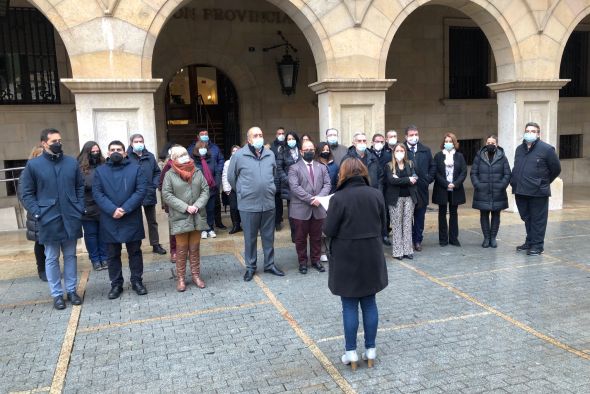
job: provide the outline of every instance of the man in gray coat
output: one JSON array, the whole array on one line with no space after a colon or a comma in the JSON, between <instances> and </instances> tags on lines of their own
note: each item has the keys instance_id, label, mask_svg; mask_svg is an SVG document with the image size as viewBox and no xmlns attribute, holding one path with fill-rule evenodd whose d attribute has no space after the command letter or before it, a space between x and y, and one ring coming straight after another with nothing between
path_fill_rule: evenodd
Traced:
<instances>
[{"instance_id":1,"label":"man in gray coat","mask_svg":"<svg viewBox=\"0 0 590 394\"><path fill-rule=\"evenodd\" d=\"M245 247L245 258L247 269L244 277L244 281L251 281L256 271L257 257L257 236L260 231L264 256L264 271L279 276L284 276L283 272L274 263L275 196L276 188L274 181L276 170L275 156L271 150L264 148L263 131L258 127L251 127L247 133L248 143L233 155L227 173L227 177L232 189L236 191L238 207L242 223Z\"/></svg>"}]
</instances>

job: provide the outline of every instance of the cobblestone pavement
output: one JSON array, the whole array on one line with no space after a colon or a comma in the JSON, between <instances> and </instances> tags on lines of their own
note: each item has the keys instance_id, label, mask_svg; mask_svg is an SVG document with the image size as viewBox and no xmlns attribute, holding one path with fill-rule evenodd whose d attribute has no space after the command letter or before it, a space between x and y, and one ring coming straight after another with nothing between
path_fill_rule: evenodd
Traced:
<instances>
[{"instance_id":1,"label":"cobblestone pavement","mask_svg":"<svg viewBox=\"0 0 590 394\"><path fill-rule=\"evenodd\" d=\"M363 362L355 373L340 363L343 346L340 300L327 289L327 274L310 270L306 276L297 273L297 260L286 229L278 233L276 260L286 272L284 279L260 272L249 284L242 281L241 237L230 238L225 231L215 240L205 240L201 243L203 275L208 287L200 290L191 284L185 293L177 293L168 258L146 253L145 283L150 293L140 298L126 285L120 300L107 300L109 287L107 273L90 271L88 262L80 259L80 290L86 292L83 306L54 311L45 286L30 270L25 275L6 272L14 261L0 262L0 380L0 392L60 392L71 393L150 392L202 392L237 393L314 392L403 393L474 392L590 393L590 245L590 221L567 212L562 218L549 224L545 255L530 258L514 249L523 239L523 227L515 214L504 214L498 249L481 249L481 237L473 217L462 223L460 239L464 247L439 247L431 224L422 251L412 260L397 261L388 257L390 286L377 296L381 322L377 339L378 357L375 368L369 370ZM34 266L30 255L23 255L20 265ZM359 354L363 349L362 325L359 334ZM437 215L429 213L430 225Z\"/></svg>"}]
</instances>

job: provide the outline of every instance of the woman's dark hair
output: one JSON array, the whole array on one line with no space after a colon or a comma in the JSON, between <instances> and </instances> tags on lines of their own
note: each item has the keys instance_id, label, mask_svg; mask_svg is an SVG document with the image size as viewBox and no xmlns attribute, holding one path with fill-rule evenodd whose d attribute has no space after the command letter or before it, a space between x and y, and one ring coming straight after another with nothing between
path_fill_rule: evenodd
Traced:
<instances>
[{"instance_id":1,"label":"woman's dark hair","mask_svg":"<svg viewBox=\"0 0 590 394\"><path fill-rule=\"evenodd\" d=\"M309 141L313 142L313 140L309 134L306 133L302 135L301 138L302 143L304 141L302 140L306 137L307 137Z\"/></svg>"},{"instance_id":2,"label":"woman's dark hair","mask_svg":"<svg viewBox=\"0 0 590 394\"><path fill-rule=\"evenodd\" d=\"M338 188L349 179L356 176L360 176L364 178L368 185L370 184L368 170L361 160L357 158L349 157L341 162L338 177L338 181L337 186Z\"/></svg>"},{"instance_id":3,"label":"woman's dark hair","mask_svg":"<svg viewBox=\"0 0 590 394\"><path fill-rule=\"evenodd\" d=\"M170 141L166 143L160 151L158 158L163 161L167 159L168 157L168 152L172 146L177 145L172 141Z\"/></svg>"},{"instance_id":4,"label":"woman's dark hair","mask_svg":"<svg viewBox=\"0 0 590 394\"><path fill-rule=\"evenodd\" d=\"M193 150L193 152L190 152L194 157L201 158L199 151L200 148L206 148L207 150L207 154L206 152L205 158L208 158L210 155L210 149L209 147L210 145L204 142L199 140L200 141L197 141Z\"/></svg>"},{"instance_id":5,"label":"woman's dark hair","mask_svg":"<svg viewBox=\"0 0 590 394\"><path fill-rule=\"evenodd\" d=\"M286 133L285 137L285 141L288 141L288 137L291 136L295 139L297 148L300 149L301 149L301 142L299 137L295 131L290 131Z\"/></svg>"},{"instance_id":6,"label":"woman's dark hair","mask_svg":"<svg viewBox=\"0 0 590 394\"><path fill-rule=\"evenodd\" d=\"M103 164L105 162L105 158L103 157L102 152L98 143L94 141L87 141L83 146L80 153L77 158L81 170L84 174L88 174L90 168L90 164L89 159L91 151L94 146L98 146L100 153L97 165Z\"/></svg>"},{"instance_id":7,"label":"woman's dark hair","mask_svg":"<svg viewBox=\"0 0 590 394\"><path fill-rule=\"evenodd\" d=\"M321 158L321 154L323 151L325 146L328 146L329 152L329 156L327 160L327 162L329 162L334 159L332 151L329 144L327 142L323 141L319 143L318 144L316 151L316 160L320 161L325 160Z\"/></svg>"},{"instance_id":8,"label":"woman's dark hair","mask_svg":"<svg viewBox=\"0 0 590 394\"><path fill-rule=\"evenodd\" d=\"M490 136L489 134L486 138L486 142L487 144L487 139L490 139L491 138L495 140L497 145L498 141L498 137L496 135L492 134Z\"/></svg>"}]
</instances>

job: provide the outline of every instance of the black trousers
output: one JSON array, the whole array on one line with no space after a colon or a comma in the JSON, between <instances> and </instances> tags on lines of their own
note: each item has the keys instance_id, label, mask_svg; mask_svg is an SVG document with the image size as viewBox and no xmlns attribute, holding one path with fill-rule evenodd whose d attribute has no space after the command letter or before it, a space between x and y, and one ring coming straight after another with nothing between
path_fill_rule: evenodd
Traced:
<instances>
[{"instance_id":1,"label":"black trousers","mask_svg":"<svg viewBox=\"0 0 590 394\"><path fill-rule=\"evenodd\" d=\"M447 204L443 205L439 205L438 219L439 235L439 243L445 243L457 241L459 232L458 223L458 206L448 203L449 217L448 227L447 224ZM449 192L449 201L451 201L451 197Z\"/></svg>"},{"instance_id":2,"label":"black trousers","mask_svg":"<svg viewBox=\"0 0 590 394\"><path fill-rule=\"evenodd\" d=\"M149 206L143 206L145 216L147 221L149 237L150 245L154 246L159 244L158 224L156 220L156 208L154 204Z\"/></svg>"},{"instance_id":3,"label":"black trousers","mask_svg":"<svg viewBox=\"0 0 590 394\"><path fill-rule=\"evenodd\" d=\"M283 200L282 200L280 192L279 192L275 194L275 226L279 224L283 221Z\"/></svg>"},{"instance_id":4,"label":"black trousers","mask_svg":"<svg viewBox=\"0 0 590 394\"><path fill-rule=\"evenodd\" d=\"M34 247L34 251L37 267L37 271L38 273L45 272L45 247L37 241L35 241Z\"/></svg>"},{"instance_id":5,"label":"black trousers","mask_svg":"<svg viewBox=\"0 0 590 394\"><path fill-rule=\"evenodd\" d=\"M122 244L118 243L107 243L107 257L109 278L111 282L111 286L116 286L123 285L124 281L122 273L122 267L121 256ZM130 277L130 282L133 283L141 282L143 273L143 258L141 248L141 240L137 241L129 242L125 244L129 259Z\"/></svg>"},{"instance_id":6,"label":"black trousers","mask_svg":"<svg viewBox=\"0 0 590 394\"><path fill-rule=\"evenodd\" d=\"M524 221L526 230L526 239L525 243L529 245L532 249L539 249L543 250L544 246L544 239L546 231L548 217L549 197L533 197L518 195L516 195L515 198L520 217Z\"/></svg>"}]
</instances>

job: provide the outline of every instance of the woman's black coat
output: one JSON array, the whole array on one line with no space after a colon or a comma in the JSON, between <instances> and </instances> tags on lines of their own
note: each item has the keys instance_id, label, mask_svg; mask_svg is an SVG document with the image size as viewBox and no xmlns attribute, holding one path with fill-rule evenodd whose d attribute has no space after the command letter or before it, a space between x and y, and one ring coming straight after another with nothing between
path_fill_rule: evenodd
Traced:
<instances>
[{"instance_id":1,"label":"woman's black coat","mask_svg":"<svg viewBox=\"0 0 590 394\"><path fill-rule=\"evenodd\" d=\"M86 174L83 173L85 185L84 187L85 199L85 205L86 209L85 213L82 218L82 220L87 220L98 221L100 218L100 210L93 197L92 190L93 183L96 166L91 166Z\"/></svg>"},{"instance_id":2,"label":"woman's black coat","mask_svg":"<svg viewBox=\"0 0 590 394\"><path fill-rule=\"evenodd\" d=\"M387 206L396 206L399 198L400 188L407 185L411 197L414 204L418 204L418 196L417 185L410 182L410 177L399 177L399 170L395 170L398 177L394 177L394 174L392 170L392 162L388 162L384 167L384 170L386 181L385 199ZM414 165L410 160L406 165L414 172Z\"/></svg>"},{"instance_id":3,"label":"woman's black coat","mask_svg":"<svg viewBox=\"0 0 590 394\"><path fill-rule=\"evenodd\" d=\"M290 166L302 159L302 153L299 149L299 154L296 161L294 160L291 154L291 148L286 147L276 155L277 176L278 182L275 182L276 186L278 183L280 193L282 199L290 200L290 191L288 179L288 175Z\"/></svg>"},{"instance_id":4,"label":"woman's black coat","mask_svg":"<svg viewBox=\"0 0 590 394\"><path fill-rule=\"evenodd\" d=\"M386 225L386 211L383 195L380 191L369 186L364 178L358 176L351 178L338 188L330 201L324 228L324 232L331 240L329 249L330 257L328 285L333 294L345 297L362 297L375 294L385 288L388 284L387 268L384 256L382 240L382 230Z\"/></svg>"},{"instance_id":5,"label":"woman's black coat","mask_svg":"<svg viewBox=\"0 0 590 394\"><path fill-rule=\"evenodd\" d=\"M470 177L474 188L473 203L472 207L479 210L492 211L498 211L508 208L508 199L506 189L509 184L511 177L511 172L509 163L502 148L498 147L491 160L490 159L485 145L478 153L475 158L471 170Z\"/></svg>"},{"instance_id":6,"label":"woman's black coat","mask_svg":"<svg viewBox=\"0 0 590 394\"><path fill-rule=\"evenodd\" d=\"M460 152L456 152L453 156L454 163L453 180L454 188L451 194L451 201L448 201L448 187L449 183L446 178L445 165L445 155L440 151L434 155L434 163L436 170L435 175L435 179L432 198L432 203L440 205L445 205L448 203L451 205L460 205L466 203L466 198L463 184L467 175L467 167L466 162L463 156Z\"/></svg>"}]
</instances>

